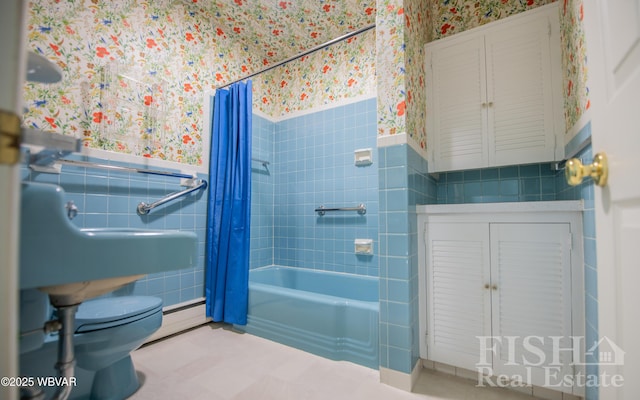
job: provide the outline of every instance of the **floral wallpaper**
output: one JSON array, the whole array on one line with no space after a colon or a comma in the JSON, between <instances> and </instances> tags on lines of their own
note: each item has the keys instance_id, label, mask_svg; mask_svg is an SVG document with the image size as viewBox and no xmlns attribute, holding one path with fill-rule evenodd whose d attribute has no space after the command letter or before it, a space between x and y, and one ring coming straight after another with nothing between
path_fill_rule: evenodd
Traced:
<instances>
[{"instance_id":1,"label":"floral wallpaper","mask_svg":"<svg viewBox=\"0 0 640 400\"><path fill-rule=\"evenodd\" d=\"M589 91L587 80L587 60L584 29L583 28L583 0L564 0L561 9L561 43L563 52L564 88L564 98L565 118L567 130L571 129L585 112L590 108Z\"/></svg>"},{"instance_id":2,"label":"floral wallpaper","mask_svg":"<svg viewBox=\"0 0 640 400\"><path fill-rule=\"evenodd\" d=\"M202 165L203 109L205 94L219 86L252 73L310 47L372 23L375 18L375 0L328 0L320 2L252 2L241 0L117 0L31 0L28 27L28 47L59 65L63 71L63 81L54 85L25 83L25 124L83 138L84 146L195 165ZM370 93L375 84L373 42L376 35L371 31L341 48L323 51L296 71L286 71L284 78L272 81L278 86L285 82L299 100L298 105L286 91L275 93L269 104L261 104L266 112L274 112L273 106L280 104L285 113L325 102L344 99L347 88L353 88L355 94ZM323 79L323 89L316 84ZM345 56L346 64L337 61Z\"/></svg>"},{"instance_id":3,"label":"floral wallpaper","mask_svg":"<svg viewBox=\"0 0 640 400\"><path fill-rule=\"evenodd\" d=\"M428 38L428 27L426 22L429 12L428 3L421 0L405 0L405 31L406 53L405 59L407 74L407 121L406 119L408 137L419 145L421 149L426 149L426 107L425 84L424 46Z\"/></svg>"},{"instance_id":4,"label":"floral wallpaper","mask_svg":"<svg viewBox=\"0 0 640 400\"><path fill-rule=\"evenodd\" d=\"M382 136L404 133L422 148L426 148L428 134L425 130L424 43L547 3L552 0L484 0L472 2L461 0L348 0L251 2L244 0L118 0L31 0L28 29L28 47L58 64L63 69L63 82L53 85L25 83L25 124L84 138L85 146L195 165L202 165L203 109L205 94L216 87L249 74L320 43L375 22L377 28L254 78L254 106L265 114L278 117L357 97L378 94L378 133ZM589 107L581 0L563 0L561 15L566 116L567 127L571 127Z\"/></svg>"},{"instance_id":5,"label":"floral wallpaper","mask_svg":"<svg viewBox=\"0 0 640 400\"><path fill-rule=\"evenodd\" d=\"M258 63L261 67L267 66L294 56L304 51L355 30L375 23L376 0L324 0L320 1L308 0L303 1L209 0L190 0L201 4L211 12L213 24L216 28L216 34L231 37L244 52L237 57L248 71L251 65Z\"/></svg>"},{"instance_id":6,"label":"floral wallpaper","mask_svg":"<svg viewBox=\"0 0 640 400\"><path fill-rule=\"evenodd\" d=\"M254 110L258 110L274 118L281 117L358 97L371 97L376 95L375 55L375 30L370 30L288 63L283 66L266 72L255 78L253 82L254 100Z\"/></svg>"},{"instance_id":7,"label":"floral wallpaper","mask_svg":"<svg viewBox=\"0 0 640 400\"><path fill-rule=\"evenodd\" d=\"M214 88L216 76L226 70L239 70L231 59L213 65L212 60L219 60L224 54L217 49L224 48L233 51L233 43L219 37L208 22L211 17L207 11L197 5L166 0L147 2L131 0L108 1L100 0L70 0L62 2L53 0L34 0L30 3L28 29L28 48L43 55L60 66L63 72L63 81L53 85L25 83L25 124L83 138L84 146L195 165L202 164L203 93Z\"/></svg>"},{"instance_id":8,"label":"floral wallpaper","mask_svg":"<svg viewBox=\"0 0 640 400\"><path fill-rule=\"evenodd\" d=\"M454 0L433 0L430 2L431 10L429 16L428 24L431 28L428 39L430 41L439 39L477 27L539 6L551 3L556 0L480 0L476 1Z\"/></svg>"},{"instance_id":9,"label":"floral wallpaper","mask_svg":"<svg viewBox=\"0 0 640 400\"><path fill-rule=\"evenodd\" d=\"M377 100L378 131L379 135L392 135L406 133L406 122L407 98L405 56L405 12L403 0L378 0L377 4L376 27L376 43L378 80L377 87Z\"/></svg>"}]
</instances>

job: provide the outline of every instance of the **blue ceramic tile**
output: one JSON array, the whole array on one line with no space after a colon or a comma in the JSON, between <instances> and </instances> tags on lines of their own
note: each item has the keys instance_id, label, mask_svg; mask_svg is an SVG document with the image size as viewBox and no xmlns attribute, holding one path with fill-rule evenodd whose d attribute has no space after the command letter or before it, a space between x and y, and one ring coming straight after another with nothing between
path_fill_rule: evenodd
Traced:
<instances>
[{"instance_id":1,"label":"blue ceramic tile","mask_svg":"<svg viewBox=\"0 0 640 400\"><path fill-rule=\"evenodd\" d=\"M410 297L409 282L404 280L387 279L388 293L388 300L395 302L402 302L407 303L410 301Z\"/></svg>"},{"instance_id":2,"label":"blue ceramic tile","mask_svg":"<svg viewBox=\"0 0 640 400\"><path fill-rule=\"evenodd\" d=\"M484 169L480 170L481 174L481 179L484 180L489 180L498 179L499 177L499 169L497 168L486 168L488 169Z\"/></svg>"},{"instance_id":3,"label":"blue ceramic tile","mask_svg":"<svg viewBox=\"0 0 640 400\"><path fill-rule=\"evenodd\" d=\"M390 324L388 327L388 345L394 347L403 349L407 349L411 348L411 341L412 333L410 329L411 328L400 326Z\"/></svg>"},{"instance_id":4,"label":"blue ceramic tile","mask_svg":"<svg viewBox=\"0 0 640 400\"><path fill-rule=\"evenodd\" d=\"M505 179L500 181L499 187L500 195L518 195L519 191L519 181L516 179Z\"/></svg>"},{"instance_id":5,"label":"blue ceramic tile","mask_svg":"<svg viewBox=\"0 0 640 400\"><path fill-rule=\"evenodd\" d=\"M500 179L515 178L519 177L519 171L517 166L510 166L508 167L503 167L499 168L499 171Z\"/></svg>"},{"instance_id":6,"label":"blue ceramic tile","mask_svg":"<svg viewBox=\"0 0 640 400\"><path fill-rule=\"evenodd\" d=\"M394 347L389 347L389 368L403 373L410 374L412 369L411 360L411 354L409 350L402 349Z\"/></svg>"},{"instance_id":7,"label":"blue ceramic tile","mask_svg":"<svg viewBox=\"0 0 640 400\"><path fill-rule=\"evenodd\" d=\"M463 178L465 182L472 181L480 180L481 178L481 170L467 170L463 172Z\"/></svg>"},{"instance_id":8,"label":"blue ceramic tile","mask_svg":"<svg viewBox=\"0 0 640 400\"><path fill-rule=\"evenodd\" d=\"M411 320L409 310L409 305L405 303L398 303L389 301L387 304L388 310L388 322L391 324L403 326L410 326Z\"/></svg>"},{"instance_id":9,"label":"blue ceramic tile","mask_svg":"<svg viewBox=\"0 0 640 400\"><path fill-rule=\"evenodd\" d=\"M520 177L539 177L540 175L540 165L538 164L533 164L531 165L525 165L519 166L519 173Z\"/></svg>"},{"instance_id":10,"label":"blue ceramic tile","mask_svg":"<svg viewBox=\"0 0 640 400\"><path fill-rule=\"evenodd\" d=\"M465 199L469 198L478 197L482 196L482 184L479 182L468 182L470 183L465 182L464 185L464 195Z\"/></svg>"},{"instance_id":11,"label":"blue ceramic tile","mask_svg":"<svg viewBox=\"0 0 640 400\"><path fill-rule=\"evenodd\" d=\"M500 182L498 181L483 181L482 184L482 194L490 196L491 195L499 195L500 193Z\"/></svg>"},{"instance_id":12,"label":"blue ceramic tile","mask_svg":"<svg viewBox=\"0 0 640 400\"><path fill-rule=\"evenodd\" d=\"M524 195L540 195L541 191L540 192L541 184L539 176L534 178L521 179L521 188L520 193Z\"/></svg>"},{"instance_id":13,"label":"blue ceramic tile","mask_svg":"<svg viewBox=\"0 0 640 400\"><path fill-rule=\"evenodd\" d=\"M451 172L447 173L447 182L450 183L463 182L464 180L464 174L461 170L456 172Z\"/></svg>"}]
</instances>

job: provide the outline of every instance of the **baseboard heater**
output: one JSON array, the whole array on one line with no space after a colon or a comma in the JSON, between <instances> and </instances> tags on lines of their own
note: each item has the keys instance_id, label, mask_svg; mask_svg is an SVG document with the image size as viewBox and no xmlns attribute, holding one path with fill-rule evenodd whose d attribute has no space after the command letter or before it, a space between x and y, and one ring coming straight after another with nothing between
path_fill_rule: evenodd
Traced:
<instances>
[{"instance_id":1,"label":"baseboard heater","mask_svg":"<svg viewBox=\"0 0 640 400\"><path fill-rule=\"evenodd\" d=\"M149 343L163 338L210 322L211 318L206 318L205 301L205 297L196 299L163 308L163 321L161 327L144 343Z\"/></svg>"}]
</instances>

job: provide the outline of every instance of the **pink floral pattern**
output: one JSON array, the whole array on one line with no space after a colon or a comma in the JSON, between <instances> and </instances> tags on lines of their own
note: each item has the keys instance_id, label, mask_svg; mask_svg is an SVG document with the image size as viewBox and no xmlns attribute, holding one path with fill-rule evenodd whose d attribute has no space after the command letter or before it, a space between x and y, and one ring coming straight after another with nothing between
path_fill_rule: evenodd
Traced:
<instances>
[{"instance_id":1,"label":"pink floral pattern","mask_svg":"<svg viewBox=\"0 0 640 400\"><path fill-rule=\"evenodd\" d=\"M272 117L277 118L316 108L347 101L354 98L375 97L376 92L375 57L375 30L371 30L343 41L264 73L254 81L254 108Z\"/></svg>"},{"instance_id":2,"label":"pink floral pattern","mask_svg":"<svg viewBox=\"0 0 640 400\"><path fill-rule=\"evenodd\" d=\"M202 165L203 107L205 94L216 87L249 74L306 49L375 21L375 1L273 2L253 2L238 0L211 1L135 0L102 0L82 1L32 0L29 12L28 47L55 62L63 69L63 81L57 85L25 84L25 124L84 138L85 146L135 155L197 165ZM293 112L347 97L365 93L370 94L375 86L375 56L371 51L374 33L370 32L343 45L322 52L297 68L285 74L287 86L296 96L286 91L274 92L268 104L259 104L269 113ZM282 102L287 97L298 99L298 104L290 100ZM322 68L316 68L316 62L323 62ZM282 110L272 108L279 104Z\"/></svg>"},{"instance_id":3,"label":"pink floral pattern","mask_svg":"<svg viewBox=\"0 0 640 400\"><path fill-rule=\"evenodd\" d=\"M379 0L376 21L376 29L377 73L378 77L377 88L377 105L378 131L379 135L391 135L406 133L406 118L407 100L405 54L405 12L403 0Z\"/></svg>"},{"instance_id":4,"label":"pink floral pattern","mask_svg":"<svg viewBox=\"0 0 640 400\"><path fill-rule=\"evenodd\" d=\"M429 13L428 3L420 0L405 0L405 32L406 42L407 98L407 117L406 121L408 137L416 143L423 149L427 148L426 117L425 75L424 54L424 45L428 40L427 17Z\"/></svg>"},{"instance_id":5,"label":"pink floral pattern","mask_svg":"<svg viewBox=\"0 0 640 400\"><path fill-rule=\"evenodd\" d=\"M430 2L431 9L429 16L429 26L433 27L429 35L429 41L442 38L471 29L478 26L510 16L543 5L551 3L557 0L520 0L516 1L508 0L480 0L476 1L454 0L438 0Z\"/></svg>"},{"instance_id":6,"label":"pink floral pattern","mask_svg":"<svg viewBox=\"0 0 640 400\"><path fill-rule=\"evenodd\" d=\"M585 112L590 108L589 91L587 80L587 60L584 29L583 28L583 0L564 0L561 9L561 43L563 52L564 86L564 98L565 120L567 130L571 129Z\"/></svg>"},{"instance_id":7,"label":"pink floral pattern","mask_svg":"<svg viewBox=\"0 0 640 400\"><path fill-rule=\"evenodd\" d=\"M405 134L423 148L427 147L424 57L424 43L545 4L552 0L482 0L474 2L459 0L363 0L355 2L349 0L250 2L245 0L179 1L99 0L81 1L31 0L28 29L28 47L58 64L64 71L63 81L55 85L25 84L26 124L84 138L85 146L196 165L202 164L203 97L209 90L345 33L376 22L377 28L268 72L254 80L254 108L274 118L378 93L378 135ZM564 0L561 11L566 118L567 127L571 127L589 107L581 0Z\"/></svg>"},{"instance_id":8,"label":"pink floral pattern","mask_svg":"<svg viewBox=\"0 0 640 400\"><path fill-rule=\"evenodd\" d=\"M247 57L244 64L251 65L257 60L264 65L269 65L296 55L303 51L365 26L375 23L376 0L362 0L286 1L211 0L201 1L210 10L212 17L211 21L218 33L232 37L238 48L242 49L241 56Z\"/></svg>"}]
</instances>

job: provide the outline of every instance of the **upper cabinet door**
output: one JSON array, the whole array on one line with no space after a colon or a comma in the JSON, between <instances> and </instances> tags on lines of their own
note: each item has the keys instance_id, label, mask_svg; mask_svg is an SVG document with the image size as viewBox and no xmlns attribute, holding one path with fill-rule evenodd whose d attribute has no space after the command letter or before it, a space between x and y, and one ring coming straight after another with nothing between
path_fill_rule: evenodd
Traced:
<instances>
[{"instance_id":1,"label":"upper cabinet door","mask_svg":"<svg viewBox=\"0 0 640 400\"><path fill-rule=\"evenodd\" d=\"M531 163L555 160L556 134L563 134L556 129L556 116L561 116L561 101L561 84L557 81L554 86L554 76L560 76L560 60L551 58L551 47L560 48L558 18L536 18L530 22L513 26L509 25L488 31L485 36L487 68L487 89L489 134L489 163L494 166Z\"/></svg>"},{"instance_id":2,"label":"upper cabinet door","mask_svg":"<svg viewBox=\"0 0 640 400\"><path fill-rule=\"evenodd\" d=\"M430 111L428 117L428 132L438 132L433 136L433 163L437 170L456 170L474 168L488 163L486 96L486 80L484 38L480 35L463 40L446 43L435 51L427 51L427 71L431 72L427 80L428 86L427 107Z\"/></svg>"},{"instance_id":3,"label":"upper cabinet door","mask_svg":"<svg viewBox=\"0 0 640 400\"><path fill-rule=\"evenodd\" d=\"M427 44L425 48L426 57L427 127L430 172L434 172L553 161L562 159L563 115L561 57L559 34L559 18L557 4L552 4Z\"/></svg>"}]
</instances>

